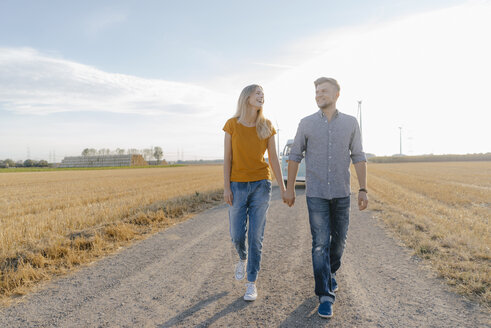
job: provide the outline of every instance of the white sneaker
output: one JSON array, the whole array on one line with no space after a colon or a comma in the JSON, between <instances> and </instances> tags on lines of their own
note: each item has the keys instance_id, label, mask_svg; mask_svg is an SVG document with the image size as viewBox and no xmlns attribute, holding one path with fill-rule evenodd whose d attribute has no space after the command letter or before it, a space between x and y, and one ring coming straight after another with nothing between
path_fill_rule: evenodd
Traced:
<instances>
[{"instance_id":1,"label":"white sneaker","mask_svg":"<svg viewBox=\"0 0 491 328\"><path fill-rule=\"evenodd\" d=\"M257 290L256 286L254 282L248 282L250 283L246 283L246 288L247 286L246 292L244 296L244 300L247 301L252 301L256 300L257 296Z\"/></svg>"},{"instance_id":2,"label":"white sneaker","mask_svg":"<svg viewBox=\"0 0 491 328\"><path fill-rule=\"evenodd\" d=\"M235 271L235 279L238 280L243 280L245 276L245 272L246 264L247 260L238 260L240 261L236 264Z\"/></svg>"}]
</instances>

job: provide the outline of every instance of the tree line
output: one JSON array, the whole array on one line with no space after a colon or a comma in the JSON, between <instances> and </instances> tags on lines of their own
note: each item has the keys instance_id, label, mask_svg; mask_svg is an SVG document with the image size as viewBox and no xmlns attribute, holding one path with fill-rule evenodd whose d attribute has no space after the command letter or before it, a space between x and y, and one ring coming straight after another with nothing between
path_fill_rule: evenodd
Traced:
<instances>
[{"instance_id":1,"label":"tree line","mask_svg":"<svg viewBox=\"0 0 491 328\"><path fill-rule=\"evenodd\" d=\"M0 168L19 167L48 167L49 163L45 160L38 160L40 161L28 159L23 161L22 160L18 161L14 161L11 159L6 159L4 160L0 160Z\"/></svg>"},{"instance_id":2,"label":"tree line","mask_svg":"<svg viewBox=\"0 0 491 328\"><path fill-rule=\"evenodd\" d=\"M368 158L369 162L380 163L392 163L415 162L436 162L459 161L491 161L491 153L479 153L475 154L471 154L459 155L454 154L440 155L432 155L406 156L396 156L374 157Z\"/></svg>"},{"instance_id":3,"label":"tree line","mask_svg":"<svg viewBox=\"0 0 491 328\"><path fill-rule=\"evenodd\" d=\"M162 148L158 146L154 147L145 149L139 149L131 148L129 149L117 148L113 150L106 148L97 149L91 148L85 148L80 155L85 156L93 156L100 155L98 156L111 155L142 155L146 161L155 158L159 162L163 158L164 154Z\"/></svg>"},{"instance_id":4,"label":"tree line","mask_svg":"<svg viewBox=\"0 0 491 328\"><path fill-rule=\"evenodd\" d=\"M158 146L146 149L141 149L141 150L132 148L128 149L116 148L115 150L111 150L107 148L96 149L92 148L86 148L82 151L81 156L112 155L142 155L146 161L153 159L156 159L158 163L163 159L164 154L162 148ZM49 165L48 161L44 160L33 160L31 159L15 161L11 159L7 159L3 160L0 160L0 168L19 167L48 167Z\"/></svg>"}]
</instances>

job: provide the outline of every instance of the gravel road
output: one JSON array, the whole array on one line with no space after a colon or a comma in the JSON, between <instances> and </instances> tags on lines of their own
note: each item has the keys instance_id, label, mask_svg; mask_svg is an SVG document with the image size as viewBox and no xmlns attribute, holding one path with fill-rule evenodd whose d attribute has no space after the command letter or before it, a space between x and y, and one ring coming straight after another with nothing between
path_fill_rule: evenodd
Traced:
<instances>
[{"instance_id":1,"label":"gravel road","mask_svg":"<svg viewBox=\"0 0 491 328\"><path fill-rule=\"evenodd\" d=\"M281 202L278 189L274 189L265 232L262 266L258 280L258 299L251 303L243 302L244 282L234 281L233 272L237 257L229 240L227 207L222 205L197 215L193 218L135 244L74 273L46 284L41 290L24 297L22 301L0 311L0 327L283 327L491 327L488 314L477 305L453 293L425 266L389 236L371 215L369 211L359 212L352 201L351 221L343 265L337 276L340 287L334 307L334 318L326 320L318 317L311 262L311 239L305 199L305 189L298 187L296 206L292 210Z\"/></svg>"}]
</instances>

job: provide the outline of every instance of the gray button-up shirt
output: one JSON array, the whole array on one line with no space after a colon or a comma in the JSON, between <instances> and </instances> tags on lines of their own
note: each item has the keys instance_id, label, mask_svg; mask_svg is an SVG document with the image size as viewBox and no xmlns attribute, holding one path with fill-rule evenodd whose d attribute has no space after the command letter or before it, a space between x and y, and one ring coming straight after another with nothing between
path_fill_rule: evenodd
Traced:
<instances>
[{"instance_id":1,"label":"gray button-up shirt","mask_svg":"<svg viewBox=\"0 0 491 328\"><path fill-rule=\"evenodd\" d=\"M304 118L300 121L294 141L290 151L289 160L301 163L305 153L306 171L306 196L311 197L317 197L327 199L346 197L350 194L350 160L354 163L366 161L366 157L362 147L359 125L355 117L341 113L337 110L330 123L321 109L317 112Z\"/></svg>"}]
</instances>

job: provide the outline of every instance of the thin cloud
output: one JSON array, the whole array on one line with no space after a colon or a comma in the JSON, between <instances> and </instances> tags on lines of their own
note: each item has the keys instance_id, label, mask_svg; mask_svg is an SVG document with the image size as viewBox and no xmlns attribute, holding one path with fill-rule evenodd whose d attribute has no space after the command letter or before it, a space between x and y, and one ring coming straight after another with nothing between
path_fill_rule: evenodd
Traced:
<instances>
[{"instance_id":1,"label":"thin cloud","mask_svg":"<svg viewBox=\"0 0 491 328\"><path fill-rule=\"evenodd\" d=\"M291 69L295 68L295 66L289 65L280 64L270 63L255 62L252 64L256 65L270 67L284 69Z\"/></svg>"},{"instance_id":2,"label":"thin cloud","mask_svg":"<svg viewBox=\"0 0 491 328\"><path fill-rule=\"evenodd\" d=\"M1 109L24 114L45 114L65 112L91 111L153 115L169 114L178 115L211 115L224 100L224 95L200 86L177 82L153 79L146 79L128 75L105 72L90 66L46 55L29 48L0 48L0 99L2 99Z\"/></svg>"},{"instance_id":3,"label":"thin cloud","mask_svg":"<svg viewBox=\"0 0 491 328\"><path fill-rule=\"evenodd\" d=\"M127 20L128 16L126 13L120 12L103 12L101 13L97 13L87 18L85 25L85 30L87 35L91 36L95 36L97 35L106 29L124 22Z\"/></svg>"}]
</instances>

